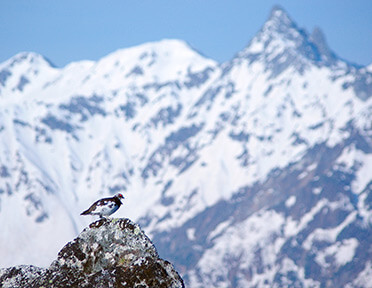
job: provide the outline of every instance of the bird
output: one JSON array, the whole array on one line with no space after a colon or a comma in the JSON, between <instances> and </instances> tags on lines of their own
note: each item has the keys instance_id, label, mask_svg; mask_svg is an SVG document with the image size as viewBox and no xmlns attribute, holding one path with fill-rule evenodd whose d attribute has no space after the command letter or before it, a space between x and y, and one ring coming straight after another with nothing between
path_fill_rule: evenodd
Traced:
<instances>
[{"instance_id":1,"label":"bird","mask_svg":"<svg viewBox=\"0 0 372 288\"><path fill-rule=\"evenodd\" d=\"M120 199L125 199L123 195L120 193L116 193L113 197L105 198L98 200L91 205L87 210L83 211L80 215L99 215L101 219L102 218L106 218L106 216L109 216L118 210L122 203Z\"/></svg>"}]
</instances>

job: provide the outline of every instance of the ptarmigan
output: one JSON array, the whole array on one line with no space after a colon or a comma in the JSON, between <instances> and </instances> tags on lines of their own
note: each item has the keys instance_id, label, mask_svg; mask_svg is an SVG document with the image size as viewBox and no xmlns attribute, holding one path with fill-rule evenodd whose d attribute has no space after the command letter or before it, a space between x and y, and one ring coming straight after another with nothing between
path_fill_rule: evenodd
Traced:
<instances>
[{"instance_id":1,"label":"ptarmigan","mask_svg":"<svg viewBox=\"0 0 372 288\"><path fill-rule=\"evenodd\" d=\"M99 215L101 219L103 217L109 216L118 210L122 203L120 199L124 199L124 197L121 193L117 193L115 196L108 198L104 198L99 200L95 202L85 211L80 214L81 215Z\"/></svg>"}]
</instances>

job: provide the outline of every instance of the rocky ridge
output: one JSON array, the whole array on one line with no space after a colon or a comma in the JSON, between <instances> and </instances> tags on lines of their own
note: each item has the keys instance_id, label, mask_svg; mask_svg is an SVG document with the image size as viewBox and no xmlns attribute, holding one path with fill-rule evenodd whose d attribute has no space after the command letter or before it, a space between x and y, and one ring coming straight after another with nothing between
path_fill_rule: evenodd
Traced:
<instances>
[{"instance_id":1,"label":"rocky ridge","mask_svg":"<svg viewBox=\"0 0 372 288\"><path fill-rule=\"evenodd\" d=\"M0 270L0 282L4 288L9 287L175 287L184 287L183 280L168 261L160 259L155 247L147 236L141 230L139 226L128 219L120 218L118 219L101 219L94 222L81 232L79 236L64 246L59 253L57 258L47 269L28 265L23 265Z\"/></svg>"}]
</instances>

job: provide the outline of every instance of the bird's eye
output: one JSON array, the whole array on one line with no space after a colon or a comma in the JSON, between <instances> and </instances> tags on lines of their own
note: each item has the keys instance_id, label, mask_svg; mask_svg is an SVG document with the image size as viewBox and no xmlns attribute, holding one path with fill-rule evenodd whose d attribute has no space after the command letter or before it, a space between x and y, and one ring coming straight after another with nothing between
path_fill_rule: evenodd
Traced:
<instances>
[{"instance_id":1,"label":"bird's eye","mask_svg":"<svg viewBox=\"0 0 372 288\"><path fill-rule=\"evenodd\" d=\"M121 194L117 195L121 198L123 198L123 195Z\"/></svg>"}]
</instances>

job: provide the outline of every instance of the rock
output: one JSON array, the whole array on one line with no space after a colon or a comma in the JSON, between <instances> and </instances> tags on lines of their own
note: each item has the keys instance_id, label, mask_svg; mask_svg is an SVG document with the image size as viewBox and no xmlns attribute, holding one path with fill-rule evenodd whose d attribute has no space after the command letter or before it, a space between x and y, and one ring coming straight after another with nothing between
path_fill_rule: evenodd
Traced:
<instances>
[{"instance_id":1,"label":"rock","mask_svg":"<svg viewBox=\"0 0 372 288\"><path fill-rule=\"evenodd\" d=\"M183 280L168 261L160 259L155 247L139 226L128 219L100 219L83 230L78 237L64 246L59 253L57 258L48 269L24 265L4 269L0 269L0 282L4 287L125 287L184 287Z\"/></svg>"}]
</instances>

